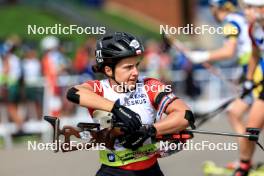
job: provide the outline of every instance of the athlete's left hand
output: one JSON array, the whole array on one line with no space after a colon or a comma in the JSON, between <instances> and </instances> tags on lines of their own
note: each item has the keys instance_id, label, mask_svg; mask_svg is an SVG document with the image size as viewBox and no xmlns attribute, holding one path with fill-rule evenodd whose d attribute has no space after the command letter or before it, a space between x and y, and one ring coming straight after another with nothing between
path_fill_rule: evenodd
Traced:
<instances>
[{"instance_id":1,"label":"athlete's left hand","mask_svg":"<svg viewBox=\"0 0 264 176\"><path fill-rule=\"evenodd\" d=\"M254 86L254 82L251 80L247 80L243 82L243 93L249 92L252 91L252 90Z\"/></svg>"},{"instance_id":2,"label":"athlete's left hand","mask_svg":"<svg viewBox=\"0 0 264 176\"><path fill-rule=\"evenodd\" d=\"M142 146L145 141L149 138L152 137L156 137L156 128L152 125L147 125L142 127L133 134L126 135L122 137L119 139L122 146L129 149L135 150Z\"/></svg>"},{"instance_id":3,"label":"athlete's left hand","mask_svg":"<svg viewBox=\"0 0 264 176\"><path fill-rule=\"evenodd\" d=\"M186 56L192 63L197 64L203 63L209 60L210 53L207 51L188 51L190 52L186 52Z\"/></svg>"}]
</instances>

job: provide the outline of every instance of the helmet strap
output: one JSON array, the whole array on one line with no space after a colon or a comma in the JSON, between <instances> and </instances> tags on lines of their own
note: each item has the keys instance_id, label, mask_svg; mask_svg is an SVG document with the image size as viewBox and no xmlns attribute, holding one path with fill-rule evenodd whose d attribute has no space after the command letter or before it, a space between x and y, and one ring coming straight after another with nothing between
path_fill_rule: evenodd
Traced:
<instances>
[{"instance_id":1,"label":"helmet strap","mask_svg":"<svg viewBox=\"0 0 264 176\"><path fill-rule=\"evenodd\" d=\"M111 66L112 70L112 74L113 72L112 76L106 76L109 78L115 81L118 85L122 86L122 84L116 80L115 75L115 66ZM122 90L122 92L125 93L129 92L129 89L126 89L123 85Z\"/></svg>"},{"instance_id":2,"label":"helmet strap","mask_svg":"<svg viewBox=\"0 0 264 176\"><path fill-rule=\"evenodd\" d=\"M116 80L115 77L115 66L110 67L112 68L112 76L108 77L114 80L118 85L121 85L121 83Z\"/></svg>"}]
</instances>

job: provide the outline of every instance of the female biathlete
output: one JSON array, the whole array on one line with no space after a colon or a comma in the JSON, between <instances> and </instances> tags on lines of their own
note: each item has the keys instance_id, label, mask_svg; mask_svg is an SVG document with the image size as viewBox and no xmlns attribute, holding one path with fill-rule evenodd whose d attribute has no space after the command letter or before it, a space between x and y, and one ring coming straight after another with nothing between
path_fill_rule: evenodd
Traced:
<instances>
[{"instance_id":1,"label":"female biathlete","mask_svg":"<svg viewBox=\"0 0 264 176\"><path fill-rule=\"evenodd\" d=\"M107 79L99 80L90 80L83 84L74 86L68 91L67 96L69 100L80 105L88 108L91 114L96 110L100 110L112 112L114 120L113 124L120 127L125 135L115 141L114 151L104 150L100 150L100 162L103 164L95 176L163 176L157 161L157 155L151 155L135 156L140 152L150 153L156 150L155 145L151 143L150 138L160 135L178 132L185 129L188 125L187 119L192 117L192 113L187 105L180 99L175 96L168 87L158 80L151 78L140 78L138 69L144 50L142 45L138 39L132 35L124 32L118 32L104 37L97 41L96 50L96 65L92 66L94 71L103 73ZM165 118L161 118L164 111L168 116Z\"/></svg>"}]
</instances>

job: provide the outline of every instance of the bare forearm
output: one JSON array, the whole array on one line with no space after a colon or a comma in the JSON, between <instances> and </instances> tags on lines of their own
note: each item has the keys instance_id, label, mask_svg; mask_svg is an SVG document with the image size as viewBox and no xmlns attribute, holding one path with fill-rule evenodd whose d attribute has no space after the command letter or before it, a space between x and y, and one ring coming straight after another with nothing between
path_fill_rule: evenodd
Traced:
<instances>
[{"instance_id":1,"label":"bare forearm","mask_svg":"<svg viewBox=\"0 0 264 176\"><path fill-rule=\"evenodd\" d=\"M175 99L167 108L166 111L167 117L155 123L154 126L156 127L158 136L159 135L168 134L178 132L188 127L188 122L185 118L186 109L187 110L189 110L189 107L185 104L183 100L179 99Z\"/></svg>"},{"instance_id":2,"label":"bare forearm","mask_svg":"<svg viewBox=\"0 0 264 176\"><path fill-rule=\"evenodd\" d=\"M86 107L88 107L94 109L106 111L110 112L112 109L114 104L115 103L111 101L99 96L99 95L91 93L91 94L84 95L80 96L80 105Z\"/></svg>"},{"instance_id":3,"label":"bare forearm","mask_svg":"<svg viewBox=\"0 0 264 176\"><path fill-rule=\"evenodd\" d=\"M231 59L234 56L235 52L237 43L236 39L233 39L231 38L227 41L226 41L224 45L220 48L216 50L211 51L210 54L209 61L218 61Z\"/></svg>"},{"instance_id":4,"label":"bare forearm","mask_svg":"<svg viewBox=\"0 0 264 176\"><path fill-rule=\"evenodd\" d=\"M187 128L188 126L188 122L185 118L184 120L185 112L186 111L182 111L176 112L177 111L170 113L167 117L160 121L154 124L155 127L157 131L157 135L160 135L169 134L181 131Z\"/></svg>"},{"instance_id":5,"label":"bare forearm","mask_svg":"<svg viewBox=\"0 0 264 176\"><path fill-rule=\"evenodd\" d=\"M79 103L81 106L90 108L100 110L106 111L110 112L112 109L114 104L115 103L105 98L98 95L91 90L83 86L76 86L76 87L78 90L77 94L81 96L79 96L80 98Z\"/></svg>"},{"instance_id":6,"label":"bare forearm","mask_svg":"<svg viewBox=\"0 0 264 176\"><path fill-rule=\"evenodd\" d=\"M227 51L223 49L218 49L220 50L211 51L210 54L209 61L219 61L231 59L233 56L233 55L232 51Z\"/></svg>"}]
</instances>

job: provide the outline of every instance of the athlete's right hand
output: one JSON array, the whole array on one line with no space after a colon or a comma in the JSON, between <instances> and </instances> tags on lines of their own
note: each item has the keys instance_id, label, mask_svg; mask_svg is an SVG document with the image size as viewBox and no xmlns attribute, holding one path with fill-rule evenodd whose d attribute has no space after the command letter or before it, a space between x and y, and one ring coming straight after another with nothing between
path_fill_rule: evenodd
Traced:
<instances>
[{"instance_id":1,"label":"athlete's right hand","mask_svg":"<svg viewBox=\"0 0 264 176\"><path fill-rule=\"evenodd\" d=\"M113 125L121 127L122 131L126 132L124 133L127 134L131 134L138 130L142 125L140 115L127 108L126 107L119 104L119 101L116 101L111 111L114 114L113 119Z\"/></svg>"}]
</instances>

